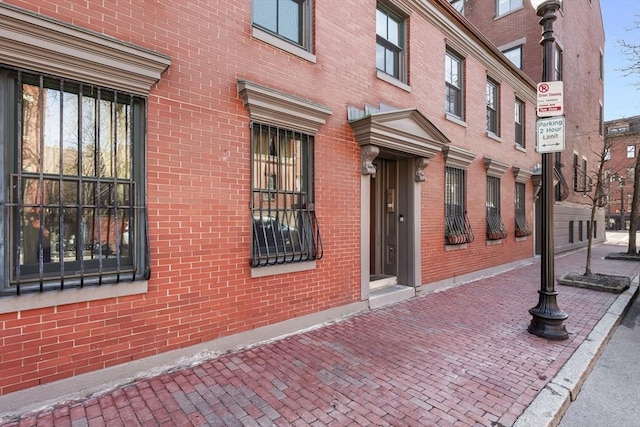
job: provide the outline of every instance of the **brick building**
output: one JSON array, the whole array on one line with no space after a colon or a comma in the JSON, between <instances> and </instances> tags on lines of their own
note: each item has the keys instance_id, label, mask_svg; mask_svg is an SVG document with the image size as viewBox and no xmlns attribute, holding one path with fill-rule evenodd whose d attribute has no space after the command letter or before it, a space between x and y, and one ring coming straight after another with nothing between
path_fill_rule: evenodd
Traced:
<instances>
[{"instance_id":1,"label":"brick building","mask_svg":"<svg viewBox=\"0 0 640 427\"><path fill-rule=\"evenodd\" d=\"M630 216L632 204L634 179L635 179L634 169L638 154L637 150L640 145L640 115L627 118L623 118L604 122L605 136L609 150L605 159L604 172L607 189L608 199L606 214L607 228L614 230L629 230Z\"/></svg>"},{"instance_id":2,"label":"brick building","mask_svg":"<svg viewBox=\"0 0 640 427\"><path fill-rule=\"evenodd\" d=\"M0 3L0 76L2 167L0 273L0 407L6 411L79 392L197 353L226 351L389 303L534 256L534 193L532 171L540 158L535 152L535 84L444 0L326 1L282 2L279 12L266 2L222 0L218 2L122 1L96 4L78 0L55 4L33 0L11 0Z\"/></svg>"},{"instance_id":3,"label":"brick building","mask_svg":"<svg viewBox=\"0 0 640 427\"><path fill-rule=\"evenodd\" d=\"M554 80L563 80L565 119L565 151L555 154L556 174L559 182L556 188L556 203L554 207L555 225L554 243L557 253L587 245L587 232L590 228L591 199L584 195L592 193L595 186L590 184L594 179L603 145L604 55L604 30L599 0L564 1L553 25L555 39L554 56ZM535 11L527 0L460 0L452 2L470 21L517 65L536 82L541 81L542 69L541 29ZM595 223L596 241L604 240L605 220L605 209L598 208ZM536 253L540 253L541 248L537 244Z\"/></svg>"}]
</instances>

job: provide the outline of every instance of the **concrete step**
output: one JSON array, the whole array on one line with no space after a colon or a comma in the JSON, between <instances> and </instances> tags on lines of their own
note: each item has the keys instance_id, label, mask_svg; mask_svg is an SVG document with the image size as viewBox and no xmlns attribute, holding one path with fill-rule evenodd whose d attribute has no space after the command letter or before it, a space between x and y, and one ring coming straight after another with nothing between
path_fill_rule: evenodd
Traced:
<instances>
[{"instance_id":1,"label":"concrete step","mask_svg":"<svg viewBox=\"0 0 640 427\"><path fill-rule=\"evenodd\" d=\"M395 276L378 275L370 276L370 290L376 289L384 287L396 285L397 283L397 277Z\"/></svg>"},{"instance_id":2,"label":"concrete step","mask_svg":"<svg viewBox=\"0 0 640 427\"><path fill-rule=\"evenodd\" d=\"M369 305L371 309L382 307L386 305L406 300L412 298L416 295L415 288L396 284L379 287L370 291L369 300Z\"/></svg>"}]
</instances>

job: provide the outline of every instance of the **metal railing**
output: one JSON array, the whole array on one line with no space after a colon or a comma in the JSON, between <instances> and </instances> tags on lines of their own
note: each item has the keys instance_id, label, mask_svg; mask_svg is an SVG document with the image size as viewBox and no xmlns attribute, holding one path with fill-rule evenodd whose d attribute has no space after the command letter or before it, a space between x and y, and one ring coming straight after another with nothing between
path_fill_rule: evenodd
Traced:
<instances>
[{"instance_id":1,"label":"metal railing","mask_svg":"<svg viewBox=\"0 0 640 427\"><path fill-rule=\"evenodd\" d=\"M489 240L498 240L503 239L507 237L507 231L505 226L500 216L500 214L491 210L488 210L487 215L487 228L486 226L487 238Z\"/></svg>"},{"instance_id":2,"label":"metal railing","mask_svg":"<svg viewBox=\"0 0 640 427\"><path fill-rule=\"evenodd\" d=\"M447 213L445 220L445 234L446 244L451 245L456 245L474 242L474 235L468 217L466 213Z\"/></svg>"}]
</instances>

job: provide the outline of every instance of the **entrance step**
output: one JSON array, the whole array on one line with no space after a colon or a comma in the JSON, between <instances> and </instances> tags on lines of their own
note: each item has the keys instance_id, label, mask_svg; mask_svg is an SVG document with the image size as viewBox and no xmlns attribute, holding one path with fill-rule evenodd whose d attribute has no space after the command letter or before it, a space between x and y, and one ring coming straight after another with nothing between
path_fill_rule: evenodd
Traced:
<instances>
[{"instance_id":1,"label":"entrance step","mask_svg":"<svg viewBox=\"0 0 640 427\"><path fill-rule=\"evenodd\" d=\"M369 304L371 309L382 307L386 305L410 299L416 295L414 287L405 286L396 284L371 289L369 297Z\"/></svg>"},{"instance_id":2,"label":"entrance step","mask_svg":"<svg viewBox=\"0 0 640 427\"><path fill-rule=\"evenodd\" d=\"M370 290L376 289L384 287L396 285L397 283L397 276L377 275L371 275L370 278Z\"/></svg>"}]
</instances>

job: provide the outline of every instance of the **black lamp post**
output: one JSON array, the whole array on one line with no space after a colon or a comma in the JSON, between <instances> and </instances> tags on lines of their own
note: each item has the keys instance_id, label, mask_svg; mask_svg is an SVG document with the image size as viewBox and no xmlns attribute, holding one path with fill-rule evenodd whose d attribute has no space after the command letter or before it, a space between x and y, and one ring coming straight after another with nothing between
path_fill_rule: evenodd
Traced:
<instances>
[{"instance_id":1,"label":"black lamp post","mask_svg":"<svg viewBox=\"0 0 640 427\"><path fill-rule=\"evenodd\" d=\"M536 307L529 310L532 319L527 330L532 334L551 340L563 340L568 338L568 333L563 322L569 316L558 307L556 297L554 271L554 221L553 208L554 204L553 179L554 175L552 153L542 153L542 208L541 241L542 245L541 264L541 287L539 291L539 301ZM554 43L553 22L557 19L555 14L561 4L559 0L530 0L540 19L539 23L543 27L542 36L540 43L543 47L543 69L542 82L555 80L553 62Z\"/></svg>"}]
</instances>

